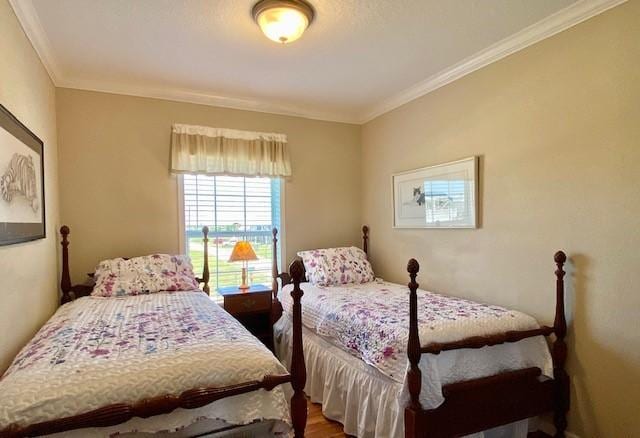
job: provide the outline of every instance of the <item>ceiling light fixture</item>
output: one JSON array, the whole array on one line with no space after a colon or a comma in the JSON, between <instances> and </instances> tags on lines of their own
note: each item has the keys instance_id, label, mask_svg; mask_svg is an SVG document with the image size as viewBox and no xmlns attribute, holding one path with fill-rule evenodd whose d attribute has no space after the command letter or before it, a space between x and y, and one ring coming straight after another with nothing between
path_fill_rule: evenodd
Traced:
<instances>
[{"instance_id":1,"label":"ceiling light fixture","mask_svg":"<svg viewBox=\"0 0 640 438\"><path fill-rule=\"evenodd\" d=\"M252 12L253 18L267 37L276 42L284 44L292 42L300 38L306 29L312 23L314 16L314 11L311 5L304 0L262 0L253 6Z\"/></svg>"}]
</instances>

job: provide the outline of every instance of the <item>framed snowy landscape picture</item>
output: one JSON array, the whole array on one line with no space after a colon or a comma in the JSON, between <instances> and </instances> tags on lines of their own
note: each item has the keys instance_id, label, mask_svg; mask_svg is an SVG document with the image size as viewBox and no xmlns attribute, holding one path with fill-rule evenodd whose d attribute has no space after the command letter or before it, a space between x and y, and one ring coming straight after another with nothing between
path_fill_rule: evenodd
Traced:
<instances>
[{"instance_id":1,"label":"framed snowy landscape picture","mask_svg":"<svg viewBox=\"0 0 640 438\"><path fill-rule=\"evenodd\" d=\"M477 228L477 214L478 160L476 156L460 160L399 173L392 175L393 211L393 228Z\"/></svg>"},{"instance_id":2,"label":"framed snowy landscape picture","mask_svg":"<svg viewBox=\"0 0 640 438\"><path fill-rule=\"evenodd\" d=\"M0 245L7 245L44 238L46 234L45 229L44 170L43 151L43 142L32 132L11 114L4 106L0 105Z\"/></svg>"}]
</instances>

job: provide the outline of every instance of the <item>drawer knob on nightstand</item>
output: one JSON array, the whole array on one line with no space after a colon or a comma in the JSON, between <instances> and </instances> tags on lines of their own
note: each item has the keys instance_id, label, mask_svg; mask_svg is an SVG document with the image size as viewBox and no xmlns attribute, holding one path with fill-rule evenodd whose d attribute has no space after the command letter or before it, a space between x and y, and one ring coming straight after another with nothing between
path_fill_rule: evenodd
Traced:
<instances>
[{"instance_id":1,"label":"drawer knob on nightstand","mask_svg":"<svg viewBox=\"0 0 640 438\"><path fill-rule=\"evenodd\" d=\"M254 300L244 300L243 302L243 306L248 309L252 307L256 304L256 301Z\"/></svg>"}]
</instances>

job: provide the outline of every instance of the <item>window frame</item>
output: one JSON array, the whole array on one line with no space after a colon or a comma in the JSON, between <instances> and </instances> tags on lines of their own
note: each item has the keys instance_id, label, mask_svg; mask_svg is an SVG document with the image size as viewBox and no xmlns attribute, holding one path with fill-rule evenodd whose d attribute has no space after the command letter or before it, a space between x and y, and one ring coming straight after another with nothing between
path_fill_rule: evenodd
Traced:
<instances>
[{"instance_id":1,"label":"window frame","mask_svg":"<svg viewBox=\"0 0 640 438\"><path fill-rule=\"evenodd\" d=\"M280 262L278 266L278 271L282 272L282 265L286 263L286 234L285 213L285 185L286 179L280 178L280 183L279 187L280 193L280 227L278 230L278 258ZM184 175L176 175L177 185L178 215L178 239L179 253L187 255L187 248L185 236L185 223L184 196ZM203 273L195 272L195 275L199 277ZM237 175L223 175L226 176L233 176L242 177ZM214 273L210 270L212 277ZM211 290L213 295L214 289Z\"/></svg>"}]
</instances>

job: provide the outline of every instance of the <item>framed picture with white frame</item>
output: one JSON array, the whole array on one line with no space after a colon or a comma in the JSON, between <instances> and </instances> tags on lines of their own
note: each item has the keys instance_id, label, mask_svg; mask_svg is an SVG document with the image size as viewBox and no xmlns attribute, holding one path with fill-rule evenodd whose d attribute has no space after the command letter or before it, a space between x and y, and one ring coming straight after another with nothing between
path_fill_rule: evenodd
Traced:
<instances>
[{"instance_id":1,"label":"framed picture with white frame","mask_svg":"<svg viewBox=\"0 0 640 438\"><path fill-rule=\"evenodd\" d=\"M393 209L393 228L477 228L478 178L478 158L474 156L460 160L393 174L392 179Z\"/></svg>"}]
</instances>

